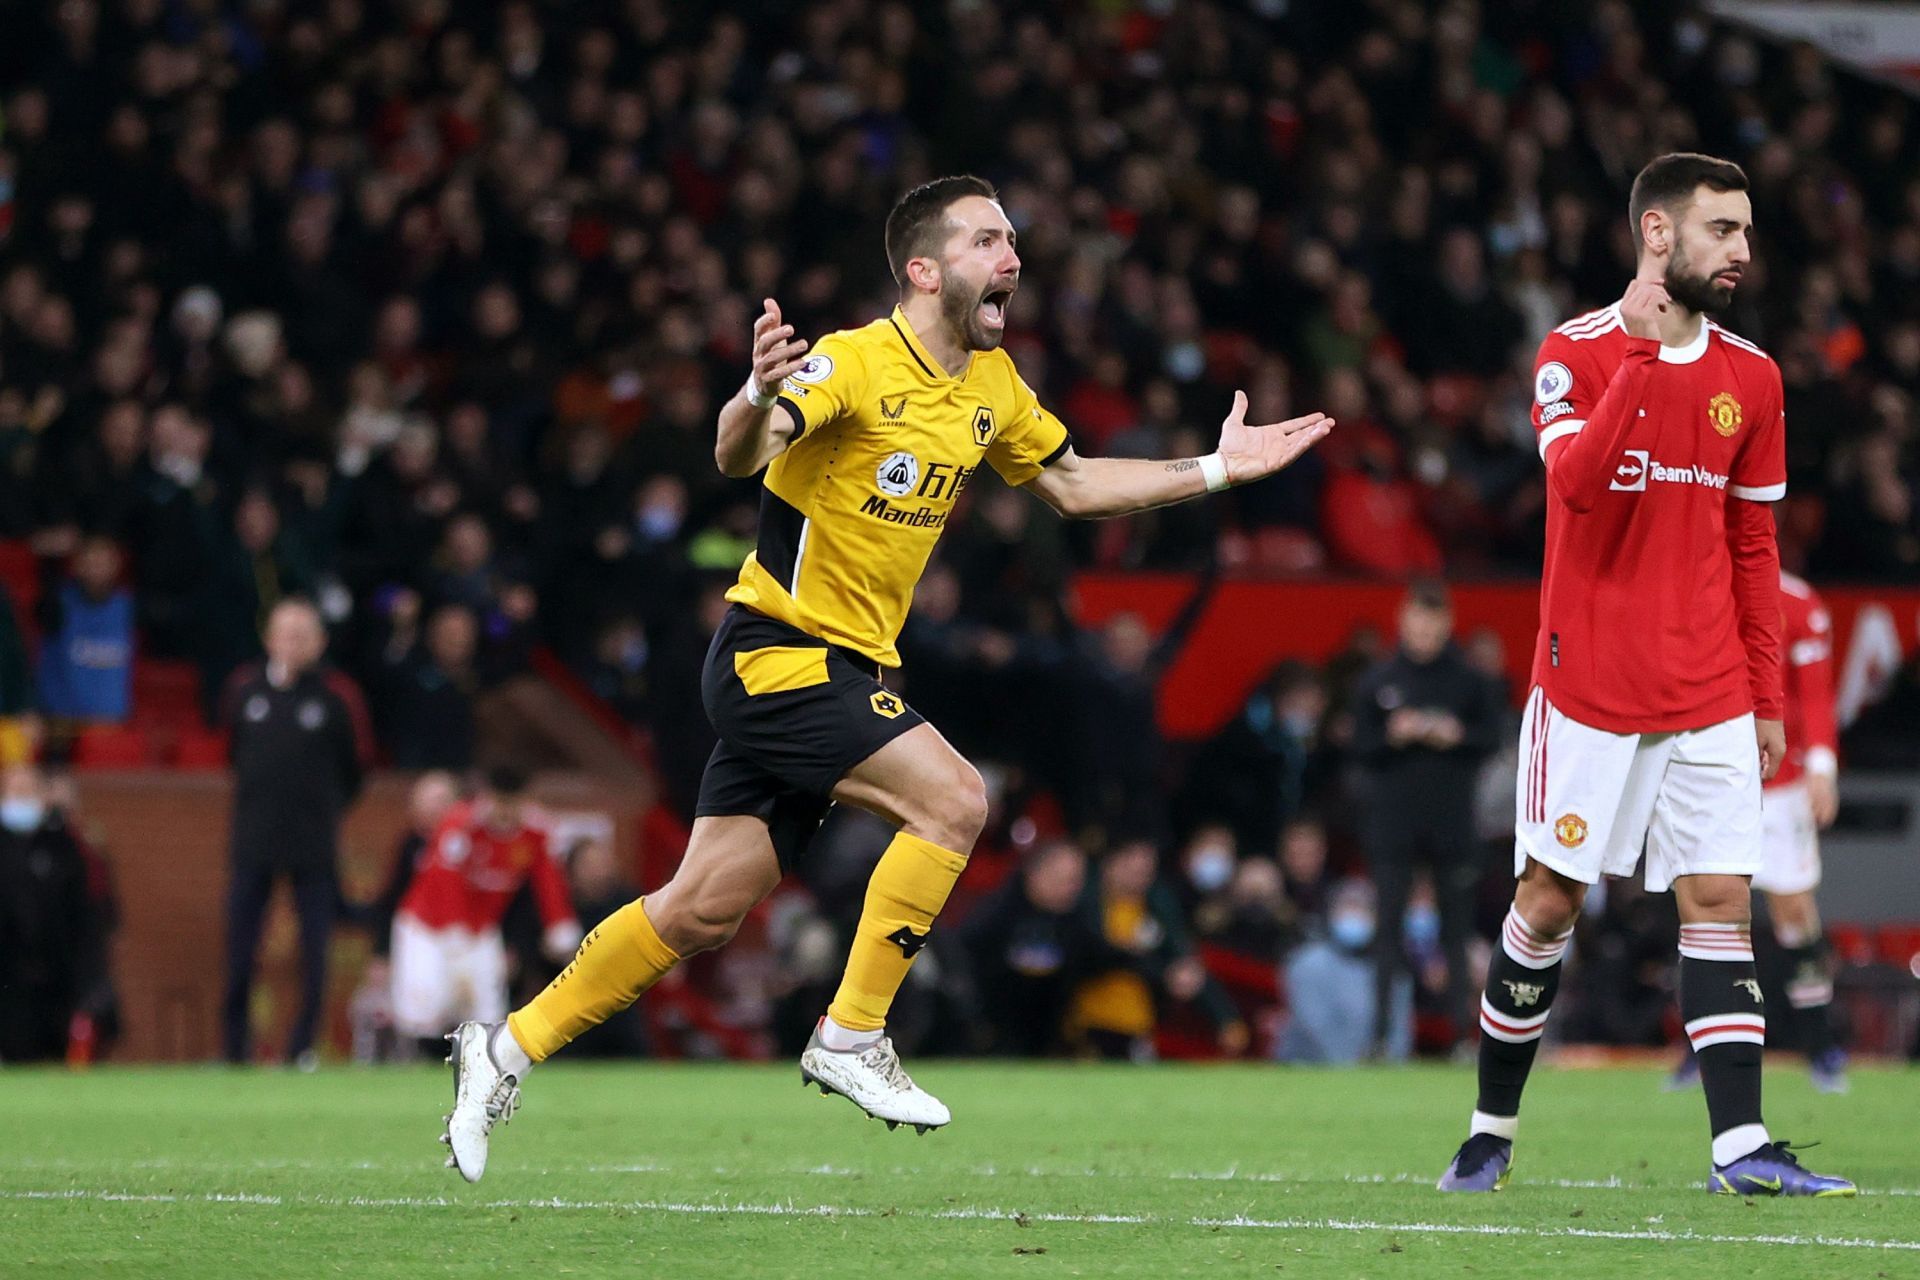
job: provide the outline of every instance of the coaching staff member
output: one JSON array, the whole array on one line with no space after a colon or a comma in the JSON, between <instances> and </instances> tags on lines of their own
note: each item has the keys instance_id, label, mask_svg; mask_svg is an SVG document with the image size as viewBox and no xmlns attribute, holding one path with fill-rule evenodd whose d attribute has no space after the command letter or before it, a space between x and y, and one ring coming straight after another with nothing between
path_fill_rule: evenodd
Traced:
<instances>
[{"instance_id":1,"label":"coaching staff member","mask_svg":"<svg viewBox=\"0 0 1920 1280\"><path fill-rule=\"evenodd\" d=\"M358 791L373 746L365 706L353 682L322 664L327 638L318 610L305 599L288 598L272 609L263 638L267 659L236 672L222 701L222 719L230 734L234 785L231 837L232 875L228 904L227 975L223 1006L225 1058L234 1063L248 1061L249 1003L255 957L274 882L284 878L291 888L299 921L303 1000L287 1048L287 1061L310 1067L323 990L328 943L337 903L336 859L339 822Z\"/></svg>"},{"instance_id":2,"label":"coaching staff member","mask_svg":"<svg viewBox=\"0 0 1920 1280\"><path fill-rule=\"evenodd\" d=\"M1356 685L1351 702L1355 755L1365 772L1362 838L1377 891L1376 966L1376 1012L1388 1010L1395 977L1405 964L1403 928L1414 862L1423 859L1431 869L1448 972L1449 1012L1458 1030L1474 1026L1476 1007L1466 957L1475 891L1482 871L1473 829L1473 800L1479 764L1496 747L1504 713L1498 686L1472 666L1451 639L1453 615L1445 587L1438 581L1419 581L1411 586L1400 608L1398 651L1367 672ZM1376 1027L1376 1046L1386 1034L1382 1024Z\"/></svg>"}]
</instances>

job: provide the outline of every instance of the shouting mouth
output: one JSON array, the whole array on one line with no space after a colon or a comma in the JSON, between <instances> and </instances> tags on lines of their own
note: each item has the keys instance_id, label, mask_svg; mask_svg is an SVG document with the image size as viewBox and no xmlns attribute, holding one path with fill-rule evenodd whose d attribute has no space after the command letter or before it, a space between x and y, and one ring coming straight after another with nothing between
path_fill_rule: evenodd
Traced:
<instances>
[{"instance_id":1,"label":"shouting mouth","mask_svg":"<svg viewBox=\"0 0 1920 1280\"><path fill-rule=\"evenodd\" d=\"M996 331L1004 329L1007 308L1014 291L1012 286L990 290L983 294L978 313L982 325L987 329Z\"/></svg>"}]
</instances>

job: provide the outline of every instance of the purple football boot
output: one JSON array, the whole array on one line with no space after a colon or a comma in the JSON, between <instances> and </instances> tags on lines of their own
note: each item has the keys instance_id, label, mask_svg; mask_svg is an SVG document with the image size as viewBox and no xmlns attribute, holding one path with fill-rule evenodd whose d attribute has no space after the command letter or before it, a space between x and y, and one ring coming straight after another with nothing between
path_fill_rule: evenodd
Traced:
<instances>
[{"instance_id":1,"label":"purple football boot","mask_svg":"<svg viewBox=\"0 0 1920 1280\"><path fill-rule=\"evenodd\" d=\"M1845 1179L1816 1174L1802 1167L1785 1141L1775 1141L1766 1144L1746 1156L1722 1166L1715 1166L1708 1189L1716 1194L1758 1196L1854 1197L1857 1193L1856 1185Z\"/></svg>"},{"instance_id":2,"label":"purple football boot","mask_svg":"<svg viewBox=\"0 0 1920 1280\"><path fill-rule=\"evenodd\" d=\"M1450 1192L1485 1192L1502 1190L1507 1183L1511 1168L1512 1144L1510 1140L1493 1134L1481 1133L1472 1136L1464 1143L1437 1184L1437 1189Z\"/></svg>"}]
</instances>

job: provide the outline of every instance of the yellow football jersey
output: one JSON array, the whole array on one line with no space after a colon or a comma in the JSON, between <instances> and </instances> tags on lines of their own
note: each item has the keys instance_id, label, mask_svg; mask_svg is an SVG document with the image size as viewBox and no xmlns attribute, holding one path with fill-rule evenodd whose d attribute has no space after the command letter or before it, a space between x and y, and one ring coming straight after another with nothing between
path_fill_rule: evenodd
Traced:
<instances>
[{"instance_id":1,"label":"yellow football jersey","mask_svg":"<svg viewBox=\"0 0 1920 1280\"><path fill-rule=\"evenodd\" d=\"M748 556L728 599L888 666L900 665L895 644L919 579L957 499L984 458L1009 484L1023 485L1066 451L1070 442L1064 426L1041 406L1003 350L976 352L961 377L948 376L922 345L899 307L891 315L861 328L827 334L815 345L804 365L782 384L777 410L791 417L796 437L766 471L756 551Z\"/></svg>"}]
</instances>

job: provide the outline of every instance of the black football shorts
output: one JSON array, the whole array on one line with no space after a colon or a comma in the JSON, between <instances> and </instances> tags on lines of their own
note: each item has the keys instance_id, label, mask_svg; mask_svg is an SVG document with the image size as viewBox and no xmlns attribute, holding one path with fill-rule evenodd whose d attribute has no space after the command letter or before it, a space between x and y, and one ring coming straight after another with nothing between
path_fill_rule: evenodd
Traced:
<instances>
[{"instance_id":1,"label":"black football shorts","mask_svg":"<svg viewBox=\"0 0 1920 1280\"><path fill-rule=\"evenodd\" d=\"M879 666L863 655L832 644L736 604L727 612L710 645L702 676L703 705L719 739L706 767L697 799L696 816L751 815L767 820L782 869L791 871L829 810L833 786L854 766L924 720L901 697L882 686Z\"/></svg>"}]
</instances>

